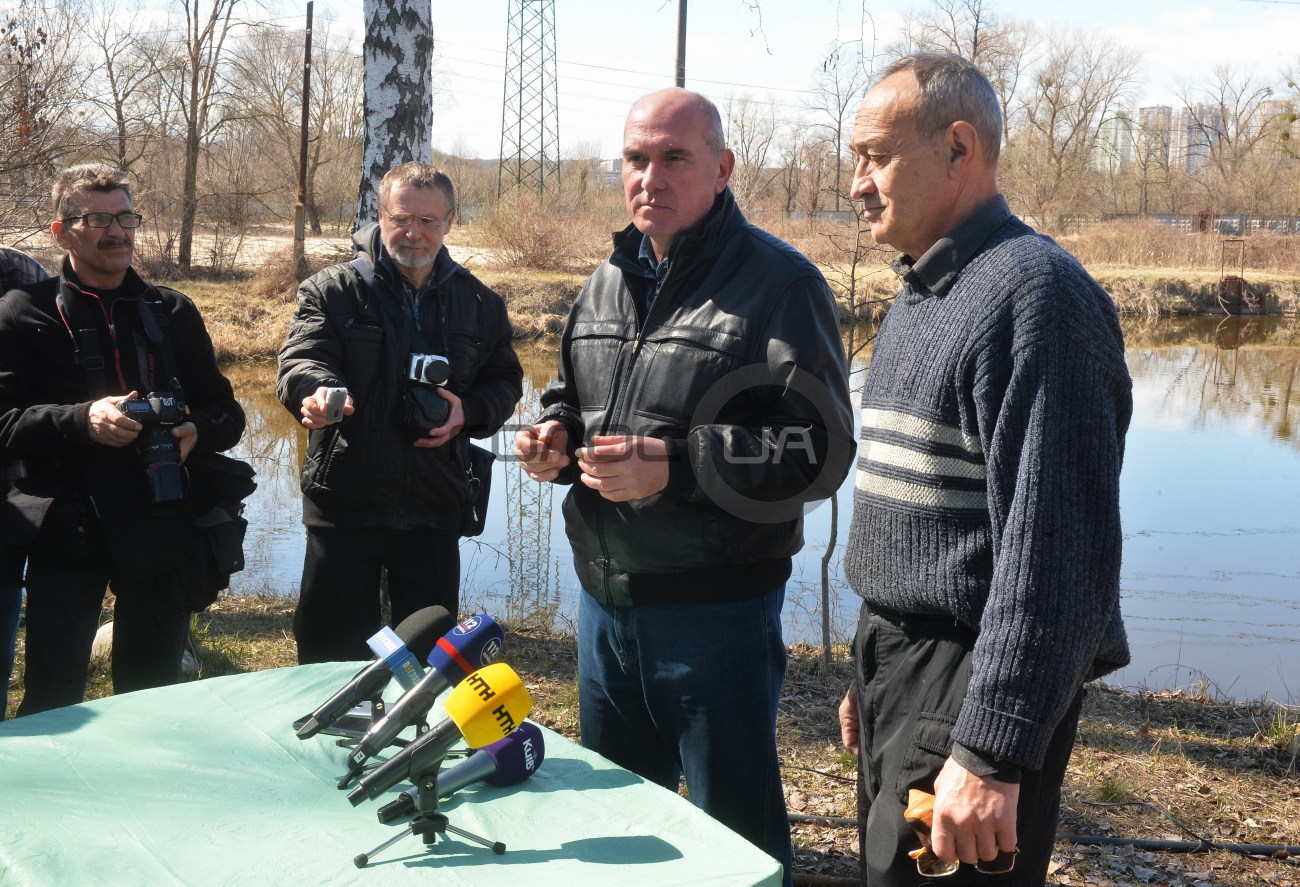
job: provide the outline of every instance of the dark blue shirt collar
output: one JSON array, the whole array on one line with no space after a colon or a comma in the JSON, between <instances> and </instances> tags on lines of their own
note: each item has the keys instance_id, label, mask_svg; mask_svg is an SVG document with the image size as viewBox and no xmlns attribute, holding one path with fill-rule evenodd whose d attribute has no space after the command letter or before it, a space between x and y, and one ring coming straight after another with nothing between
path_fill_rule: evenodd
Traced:
<instances>
[{"instance_id":1,"label":"dark blue shirt collar","mask_svg":"<svg viewBox=\"0 0 1300 887\"><path fill-rule=\"evenodd\" d=\"M999 194L983 205L936 242L918 260L903 254L894 259L892 267L912 290L942 296L948 291L964 267L994 232L1013 216L1003 196Z\"/></svg>"},{"instance_id":2,"label":"dark blue shirt collar","mask_svg":"<svg viewBox=\"0 0 1300 887\"><path fill-rule=\"evenodd\" d=\"M667 257L661 262L656 259L650 239L642 234L638 252L638 261L642 268L648 272L647 276L657 276L661 267L666 266Z\"/></svg>"}]
</instances>

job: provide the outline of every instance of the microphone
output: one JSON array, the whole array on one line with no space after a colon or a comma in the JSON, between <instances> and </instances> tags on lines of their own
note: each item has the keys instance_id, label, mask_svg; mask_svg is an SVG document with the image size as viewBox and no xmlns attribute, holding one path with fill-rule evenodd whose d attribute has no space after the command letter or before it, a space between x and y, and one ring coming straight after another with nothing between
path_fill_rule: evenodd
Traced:
<instances>
[{"instance_id":1,"label":"microphone","mask_svg":"<svg viewBox=\"0 0 1300 887\"><path fill-rule=\"evenodd\" d=\"M478 748L509 735L521 724L531 711L531 698L519 675L506 663L494 663L469 675L453 689L444 705L448 717L412 742L361 779L358 785L347 797L353 806L378 796L403 780L418 781L437 768L453 746L463 740L470 748Z\"/></svg>"},{"instance_id":2,"label":"microphone","mask_svg":"<svg viewBox=\"0 0 1300 887\"><path fill-rule=\"evenodd\" d=\"M306 739L320 732L348 713L357 703L375 699L383 690L393 675L395 665L400 671L403 662L412 655L424 660L439 637L447 632L454 620L445 607L431 606L416 611L402 621L395 630L383 629L369 640L389 650L384 657L373 660L356 674L348 683L302 721L295 724L297 738ZM381 647L373 646L377 653Z\"/></svg>"},{"instance_id":3,"label":"microphone","mask_svg":"<svg viewBox=\"0 0 1300 887\"><path fill-rule=\"evenodd\" d=\"M373 724L349 756L347 772L338 787L345 788L361 770L367 760L392 743L407 726L423 722L438 695L458 684L469 674L494 661L500 652L505 633L503 628L485 613L465 619L437 641L428 655L429 671L396 702L391 705L381 719Z\"/></svg>"},{"instance_id":4,"label":"microphone","mask_svg":"<svg viewBox=\"0 0 1300 887\"><path fill-rule=\"evenodd\" d=\"M491 785L503 787L521 783L530 777L541 765L545 757L543 737L540 728L532 722L525 721L511 734L475 751L466 760L438 774L438 799L445 799L462 789L477 782L484 781ZM387 824L415 815L418 789L413 787L377 810L380 824Z\"/></svg>"}]
</instances>

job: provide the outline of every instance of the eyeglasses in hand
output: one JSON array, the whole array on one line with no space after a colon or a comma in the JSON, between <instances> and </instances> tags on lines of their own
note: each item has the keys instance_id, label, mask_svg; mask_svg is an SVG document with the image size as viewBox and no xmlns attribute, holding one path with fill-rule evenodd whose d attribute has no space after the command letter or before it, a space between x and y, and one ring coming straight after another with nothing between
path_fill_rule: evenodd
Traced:
<instances>
[{"instance_id":1,"label":"eyeglasses in hand","mask_svg":"<svg viewBox=\"0 0 1300 887\"><path fill-rule=\"evenodd\" d=\"M143 218L141 214L134 212L125 211L114 214L106 212L94 212L64 217L59 220L66 223L82 220L85 227L90 228L102 229L110 227L115 219L123 229L133 229L139 227Z\"/></svg>"},{"instance_id":2,"label":"eyeglasses in hand","mask_svg":"<svg viewBox=\"0 0 1300 887\"><path fill-rule=\"evenodd\" d=\"M909 806L904 812L904 817L920 840L922 847L908 852L908 856L915 861L918 874L927 878L940 878L956 873L960 865L959 861L946 861L938 857L933 851L930 834L932 826L934 795L915 789L909 789ZM978 860L974 865L975 870L984 874L1006 874L1014 869L1018 849L1007 852L1001 850L993 860Z\"/></svg>"}]
</instances>

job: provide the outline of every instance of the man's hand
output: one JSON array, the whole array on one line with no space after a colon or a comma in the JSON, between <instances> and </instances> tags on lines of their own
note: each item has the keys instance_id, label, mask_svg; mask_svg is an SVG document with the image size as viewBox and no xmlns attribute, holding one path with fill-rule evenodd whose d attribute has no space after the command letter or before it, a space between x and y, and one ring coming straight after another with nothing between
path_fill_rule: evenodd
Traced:
<instances>
[{"instance_id":1,"label":"man's hand","mask_svg":"<svg viewBox=\"0 0 1300 887\"><path fill-rule=\"evenodd\" d=\"M431 429L425 436L418 438L413 442L413 446L424 447L440 447L453 438L464 426L465 421L462 401L458 396L444 387L439 387L436 392L450 403L451 408L449 418L445 424L437 428Z\"/></svg>"},{"instance_id":2,"label":"man's hand","mask_svg":"<svg viewBox=\"0 0 1300 887\"><path fill-rule=\"evenodd\" d=\"M300 411L302 416L301 424L312 430L317 430L333 423L327 420L326 415L327 404L326 397L328 386L321 386L312 394L303 399ZM351 416L355 411L353 399L349 392L346 400L343 412L345 416Z\"/></svg>"},{"instance_id":3,"label":"man's hand","mask_svg":"<svg viewBox=\"0 0 1300 887\"><path fill-rule=\"evenodd\" d=\"M935 797L932 834L932 846L935 854L946 861L960 860L971 865L980 860L993 860L999 851L1012 852L1017 848L1016 822L1019 785L999 781L991 777L977 777L949 757L935 781Z\"/></svg>"},{"instance_id":4,"label":"man's hand","mask_svg":"<svg viewBox=\"0 0 1300 887\"><path fill-rule=\"evenodd\" d=\"M669 467L666 442L660 439L625 435L592 437L592 445L578 449L576 454L582 474L580 479L583 484L599 492L603 498L616 502L643 499L664 489L669 481Z\"/></svg>"},{"instance_id":5,"label":"man's hand","mask_svg":"<svg viewBox=\"0 0 1300 887\"><path fill-rule=\"evenodd\" d=\"M514 441L514 454L530 478L540 482L552 482L571 460L568 454L568 435L566 427L558 421L550 420L541 424L518 431Z\"/></svg>"},{"instance_id":6,"label":"man's hand","mask_svg":"<svg viewBox=\"0 0 1300 887\"><path fill-rule=\"evenodd\" d=\"M171 435L178 440L181 462L185 461L194 448L197 442L197 428L193 422L186 422L171 428Z\"/></svg>"},{"instance_id":7,"label":"man's hand","mask_svg":"<svg viewBox=\"0 0 1300 887\"><path fill-rule=\"evenodd\" d=\"M854 755L859 755L859 719L856 698L856 684L851 684L838 710L838 714L841 731L842 745Z\"/></svg>"},{"instance_id":8,"label":"man's hand","mask_svg":"<svg viewBox=\"0 0 1300 887\"><path fill-rule=\"evenodd\" d=\"M135 390L126 395L106 397L91 403L88 414L89 434L92 441L111 447L124 447L134 442L142 428L141 424L122 413L118 406L122 402L139 396Z\"/></svg>"}]
</instances>

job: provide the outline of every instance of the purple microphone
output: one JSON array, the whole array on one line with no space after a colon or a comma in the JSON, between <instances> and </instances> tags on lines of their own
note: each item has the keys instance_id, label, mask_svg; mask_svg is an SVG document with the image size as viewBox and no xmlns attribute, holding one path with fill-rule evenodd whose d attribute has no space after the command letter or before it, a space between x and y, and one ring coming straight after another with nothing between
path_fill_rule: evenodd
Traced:
<instances>
[{"instance_id":1,"label":"purple microphone","mask_svg":"<svg viewBox=\"0 0 1300 887\"><path fill-rule=\"evenodd\" d=\"M521 783L531 776L541 765L545 757L543 737L540 728L532 722L525 721L509 735L475 751L463 761L438 775L438 797L442 800L468 786L481 781L497 786L509 786ZM387 824L415 815L417 789L411 788L392 801L380 807L377 814L380 823Z\"/></svg>"}]
</instances>

